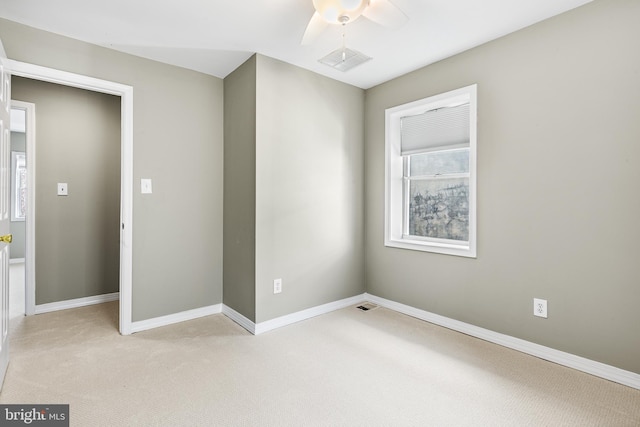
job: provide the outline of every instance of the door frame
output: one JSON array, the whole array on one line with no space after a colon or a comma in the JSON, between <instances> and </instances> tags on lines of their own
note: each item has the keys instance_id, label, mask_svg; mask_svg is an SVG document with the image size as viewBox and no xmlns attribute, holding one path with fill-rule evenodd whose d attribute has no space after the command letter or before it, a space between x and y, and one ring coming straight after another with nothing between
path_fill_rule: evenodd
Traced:
<instances>
[{"instance_id":1,"label":"door frame","mask_svg":"<svg viewBox=\"0 0 640 427\"><path fill-rule=\"evenodd\" d=\"M27 158L27 213L25 223L25 234L26 238L25 245L25 315L35 315L35 232L35 193L33 186L35 182L35 162L36 158L35 153L36 146L35 145L36 128L35 123L35 104L11 99L11 109L17 109L24 110L26 115L26 145L25 149Z\"/></svg>"},{"instance_id":2,"label":"door frame","mask_svg":"<svg viewBox=\"0 0 640 427\"><path fill-rule=\"evenodd\" d=\"M132 331L132 287L133 257L132 253L133 219L133 87L118 83L9 59L9 65L12 75L103 93L120 96L121 100L121 169L120 258L119 311L119 330L122 335L130 335ZM27 251L33 250L31 261L33 271L27 275L27 280L33 280L35 290L35 225L30 236L27 234L29 240L34 239L32 242L27 242ZM35 203L35 198L31 199L31 195L36 192L31 190L29 203ZM35 212L35 204L28 207L29 212ZM35 294L33 301L35 312ZM32 168L28 165L28 171Z\"/></svg>"}]
</instances>

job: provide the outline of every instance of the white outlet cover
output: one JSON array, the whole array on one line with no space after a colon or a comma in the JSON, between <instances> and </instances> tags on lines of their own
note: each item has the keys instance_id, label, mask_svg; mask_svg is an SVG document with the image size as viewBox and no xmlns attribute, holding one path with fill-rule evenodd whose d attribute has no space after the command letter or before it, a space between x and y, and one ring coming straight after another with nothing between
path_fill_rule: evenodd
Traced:
<instances>
[{"instance_id":1,"label":"white outlet cover","mask_svg":"<svg viewBox=\"0 0 640 427\"><path fill-rule=\"evenodd\" d=\"M275 279L273 282L274 290L274 294L277 294L282 292L282 279Z\"/></svg>"},{"instance_id":2,"label":"white outlet cover","mask_svg":"<svg viewBox=\"0 0 640 427\"><path fill-rule=\"evenodd\" d=\"M545 318L547 318L547 300L542 299L534 298L533 311L534 316Z\"/></svg>"},{"instance_id":3,"label":"white outlet cover","mask_svg":"<svg viewBox=\"0 0 640 427\"><path fill-rule=\"evenodd\" d=\"M57 186L57 195L60 196L67 196L68 194L68 184L66 183L58 183Z\"/></svg>"}]
</instances>

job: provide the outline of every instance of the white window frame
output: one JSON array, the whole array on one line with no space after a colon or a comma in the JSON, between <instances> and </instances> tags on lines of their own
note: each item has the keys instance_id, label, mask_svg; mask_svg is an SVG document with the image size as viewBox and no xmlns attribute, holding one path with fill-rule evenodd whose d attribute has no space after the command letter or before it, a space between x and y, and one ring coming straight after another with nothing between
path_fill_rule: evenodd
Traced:
<instances>
[{"instance_id":1,"label":"white window frame","mask_svg":"<svg viewBox=\"0 0 640 427\"><path fill-rule=\"evenodd\" d=\"M26 153L23 151L11 151L12 163L11 169L12 173L11 178L11 222L24 222L26 217L26 209L21 209L26 206L26 176L23 175L23 179L21 179L21 174L26 174ZM25 190L25 192L21 192L21 190Z\"/></svg>"},{"instance_id":2,"label":"white window frame","mask_svg":"<svg viewBox=\"0 0 640 427\"><path fill-rule=\"evenodd\" d=\"M387 109L385 113L385 126L386 130L385 149L385 246L406 249L467 257L476 258L477 230L476 206L477 178L477 86L476 84ZM405 196L404 173L405 160L401 153L401 118L407 116L421 114L428 111L460 104L469 102L470 109L469 148L469 242L441 241L434 239L422 239L404 234L405 228Z\"/></svg>"}]
</instances>

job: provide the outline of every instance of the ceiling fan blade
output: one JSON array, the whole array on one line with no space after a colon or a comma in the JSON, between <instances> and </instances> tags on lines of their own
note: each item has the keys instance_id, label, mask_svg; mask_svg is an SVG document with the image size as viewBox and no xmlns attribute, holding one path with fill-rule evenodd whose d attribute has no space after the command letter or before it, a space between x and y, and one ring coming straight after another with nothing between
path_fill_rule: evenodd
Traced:
<instances>
[{"instance_id":1,"label":"ceiling fan blade","mask_svg":"<svg viewBox=\"0 0 640 427\"><path fill-rule=\"evenodd\" d=\"M319 36L329 25L322 17L318 12L315 12L310 21L306 29L301 42L302 45L306 45L310 44L316 40Z\"/></svg>"},{"instance_id":2,"label":"ceiling fan blade","mask_svg":"<svg viewBox=\"0 0 640 427\"><path fill-rule=\"evenodd\" d=\"M393 28L398 28L405 24L409 19L405 13L396 6L389 0L370 0L370 4L363 12L363 16L372 21L383 26Z\"/></svg>"}]
</instances>

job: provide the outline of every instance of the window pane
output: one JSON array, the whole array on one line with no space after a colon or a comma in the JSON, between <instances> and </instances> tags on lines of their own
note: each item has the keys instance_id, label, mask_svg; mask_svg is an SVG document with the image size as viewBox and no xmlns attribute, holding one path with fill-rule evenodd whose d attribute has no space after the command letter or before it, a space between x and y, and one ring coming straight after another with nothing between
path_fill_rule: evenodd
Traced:
<instances>
[{"instance_id":1,"label":"window pane","mask_svg":"<svg viewBox=\"0 0 640 427\"><path fill-rule=\"evenodd\" d=\"M469 173L469 148L449 150L416 154L410 156L410 176L429 175L457 173Z\"/></svg>"},{"instance_id":2,"label":"window pane","mask_svg":"<svg viewBox=\"0 0 640 427\"><path fill-rule=\"evenodd\" d=\"M469 241L469 178L449 178L445 179L431 179L409 180L409 234L415 236L465 241Z\"/></svg>"}]
</instances>

